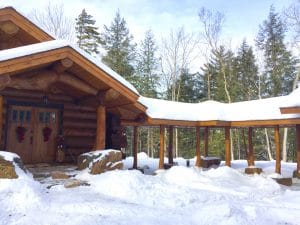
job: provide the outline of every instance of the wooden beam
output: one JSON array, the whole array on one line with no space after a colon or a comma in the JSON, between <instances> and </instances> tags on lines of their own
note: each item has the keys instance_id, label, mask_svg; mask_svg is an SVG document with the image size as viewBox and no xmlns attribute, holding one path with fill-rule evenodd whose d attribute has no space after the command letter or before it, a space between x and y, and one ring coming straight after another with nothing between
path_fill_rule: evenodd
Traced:
<instances>
[{"instance_id":1,"label":"wooden beam","mask_svg":"<svg viewBox=\"0 0 300 225\"><path fill-rule=\"evenodd\" d=\"M231 165L231 149L230 134L230 127L225 127L225 165L230 167Z\"/></svg>"},{"instance_id":2,"label":"wooden beam","mask_svg":"<svg viewBox=\"0 0 300 225\"><path fill-rule=\"evenodd\" d=\"M0 78L0 90L2 90L8 86L11 82L11 79L9 75L7 74L3 74L5 75L1 75Z\"/></svg>"},{"instance_id":3,"label":"wooden beam","mask_svg":"<svg viewBox=\"0 0 300 225\"><path fill-rule=\"evenodd\" d=\"M73 61L72 60L68 58L63 58L65 59L62 59L58 62L55 63L53 67L53 70L57 73L59 74L64 72L73 65Z\"/></svg>"},{"instance_id":4,"label":"wooden beam","mask_svg":"<svg viewBox=\"0 0 300 225\"><path fill-rule=\"evenodd\" d=\"M0 25L0 29L5 33L12 36L18 33L19 29L19 27L10 21L4 21L6 22L1 22Z\"/></svg>"},{"instance_id":5,"label":"wooden beam","mask_svg":"<svg viewBox=\"0 0 300 225\"><path fill-rule=\"evenodd\" d=\"M172 165L174 163L173 160L173 126L169 126L169 137L168 152L168 163Z\"/></svg>"},{"instance_id":6,"label":"wooden beam","mask_svg":"<svg viewBox=\"0 0 300 225\"><path fill-rule=\"evenodd\" d=\"M253 129L254 128L250 127L248 129L248 144L249 148L248 157L248 166L254 166L254 155L253 142L252 138L253 140Z\"/></svg>"},{"instance_id":7,"label":"wooden beam","mask_svg":"<svg viewBox=\"0 0 300 225\"><path fill-rule=\"evenodd\" d=\"M280 108L281 114L299 114L300 112L300 107L282 107Z\"/></svg>"},{"instance_id":8,"label":"wooden beam","mask_svg":"<svg viewBox=\"0 0 300 225\"><path fill-rule=\"evenodd\" d=\"M3 148L2 144L3 140L2 141L3 131L3 125L4 119L3 115L4 111L4 97L0 95L0 147Z\"/></svg>"},{"instance_id":9,"label":"wooden beam","mask_svg":"<svg viewBox=\"0 0 300 225\"><path fill-rule=\"evenodd\" d=\"M96 138L96 150L101 150L105 149L105 145L106 141L105 139L106 135L106 111L105 107L100 105L100 106L97 107L97 121Z\"/></svg>"},{"instance_id":10,"label":"wooden beam","mask_svg":"<svg viewBox=\"0 0 300 225\"><path fill-rule=\"evenodd\" d=\"M196 129L196 161L195 166L199 167L203 166L201 164L201 158L200 143L200 127L197 126Z\"/></svg>"},{"instance_id":11,"label":"wooden beam","mask_svg":"<svg viewBox=\"0 0 300 225\"><path fill-rule=\"evenodd\" d=\"M60 82L74 88L83 92L90 95L97 95L98 91L97 89L91 86L84 81L81 80L75 76L67 73L63 73L59 75L58 82Z\"/></svg>"},{"instance_id":12,"label":"wooden beam","mask_svg":"<svg viewBox=\"0 0 300 225\"><path fill-rule=\"evenodd\" d=\"M280 141L280 137L279 126L276 126L275 129L275 135L274 133L275 137L273 138L275 138L276 154L276 165L275 172L280 174L281 172L281 152Z\"/></svg>"},{"instance_id":13,"label":"wooden beam","mask_svg":"<svg viewBox=\"0 0 300 225\"><path fill-rule=\"evenodd\" d=\"M137 159L138 149L138 127L136 126L134 126L134 130L133 135L134 135L133 142L133 168L136 169L137 169L137 165L138 163Z\"/></svg>"},{"instance_id":14,"label":"wooden beam","mask_svg":"<svg viewBox=\"0 0 300 225\"><path fill-rule=\"evenodd\" d=\"M204 138L204 143L205 141L204 146L204 156L206 157L208 156L208 152L209 138L209 127L205 127Z\"/></svg>"},{"instance_id":15,"label":"wooden beam","mask_svg":"<svg viewBox=\"0 0 300 225\"><path fill-rule=\"evenodd\" d=\"M165 137L165 127L164 125L160 125L160 144L159 159L159 169L164 169L164 153Z\"/></svg>"},{"instance_id":16,"label":"wooden beam","mask_svg":"<svg viewBox=\"0 0 300 225\"><path fill-rule=\"evenodd\" d=\"M297 156L296 154L297 160L297 173L300 174L300 125L296 125L296 150Z\"/></svg>"}]
</instances>

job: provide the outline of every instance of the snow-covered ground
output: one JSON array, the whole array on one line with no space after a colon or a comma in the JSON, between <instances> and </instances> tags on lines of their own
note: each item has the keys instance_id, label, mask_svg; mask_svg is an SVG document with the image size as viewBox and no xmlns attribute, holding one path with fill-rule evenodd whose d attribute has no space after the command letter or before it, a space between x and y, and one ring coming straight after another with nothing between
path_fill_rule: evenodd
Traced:
<instances>
[{"instance_id":1,"label":"snow-covered ground","mask_svg":"<svg viewBox=\"0 0 300 225\"><path fill-rule=\"evenodd\" d=\"M62 185L57 185L47 189L47 183L41 184L18 169L19 179L12 180L0 179L0 224L52 225L57 224L69 225L84 224L128 224L132 225L151 224L157 225L162 224L211 224L215 225L222 224L264 224L300 224L300 189L297 184L292 187L285 187L278 184L271 178L274 168L274 162L258 162L257 165L263 167L266 172L261 175L246 175L241 172L246 165L246 161L232 161L232 168L221 166L215 169L204 170L192 167L185 167L186 160L182 159L177 159L180 165L164 171L159 171L156 176L145 175L135 170L112 171L99 175L90 175L87 171L77 172L76 178L87 181L90 185L67 189ZM139 166L147 169L147 173L151 173L158 165L157 159L150 159L143 153L139 153ZM297 165L292 163L283 163L283 174L289 177ZM132 167L132 158L128 157L124 162L127 168Z\"/></svg>"}]
</instances>

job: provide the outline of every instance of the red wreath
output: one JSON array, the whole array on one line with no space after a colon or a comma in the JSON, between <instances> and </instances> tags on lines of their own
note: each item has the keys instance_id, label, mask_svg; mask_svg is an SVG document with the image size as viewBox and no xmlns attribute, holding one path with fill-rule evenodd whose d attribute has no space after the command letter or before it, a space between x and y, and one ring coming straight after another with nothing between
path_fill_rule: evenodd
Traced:
<instances>
[{"instance_id":1,"label":"red wreath","mask_svg":"<svg viewBox=\"0 0 300 225\"><path fill-rule=\"evenodd\" d=\"M23 142L23 141L25 137L25 132L28 130L24 127L20 126L19 125L16 129L17 138L19 143Z\"/></svg>"},{"instance_id":2,"label":"red wreath","mask_svg":"<svg viewBox=\"0 0 300 225\"><path fill-rule=\"evenodd\" d=\"M43 128L42 133L43 131L43 136L44 142L48 142L51 134L52 133L52 129L48 127L44 127L46 128Z\"/></svg>"}]
</instances>

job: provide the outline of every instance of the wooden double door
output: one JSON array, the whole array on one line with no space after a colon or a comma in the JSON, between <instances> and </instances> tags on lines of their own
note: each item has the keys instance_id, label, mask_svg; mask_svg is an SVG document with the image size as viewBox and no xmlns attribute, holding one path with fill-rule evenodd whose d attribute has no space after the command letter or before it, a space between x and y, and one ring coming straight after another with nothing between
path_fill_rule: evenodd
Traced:
<instances>
[{"instance_id":1,"label":"wooden double door","mask_svg":"<svg viewBox=\"0 0 300 225\"><path fill-rule=\"evenodd\" d=\"M28 106L11 105L9 108L7 136L6 145L6 149L19 155L24 163L54 162L56 151L56 143L59 126L59 110L54 108L47 108Z\"/></svg>"}]
</instances>

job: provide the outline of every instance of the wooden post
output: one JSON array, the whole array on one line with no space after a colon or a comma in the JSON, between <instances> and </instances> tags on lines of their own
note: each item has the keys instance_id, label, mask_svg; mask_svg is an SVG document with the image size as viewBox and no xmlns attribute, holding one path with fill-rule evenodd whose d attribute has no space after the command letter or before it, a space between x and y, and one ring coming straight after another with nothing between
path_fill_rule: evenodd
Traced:
<instances>
[{"instance_id":1,"label":"wooden post","mask_svg":"<svg viewBox=\"0 0 300 225\"><path fill-rule=\"evenodd\" d=\"M173 163L173 126L169 126L169 137L168 152L168 163L172 165Z\"/></svg>"},{"instance_id":2,"label":"wooden post","mask_svg":"<svg viewBox=\"0 0 300 225\"><path fill-rule=\"evenodd\" d=\"M204 140L205 138L204 142L205 140L204 151L204 156L207 157L208 155L208 146L209 132L209 127L205 127L205 129Z\"/></svg>"},{"instance_id":3,"label":"wooden post","mask_svg":"<svg viewBox=\"0 0 300 225\"><path fill-rule=\"evenodd\" d=\"M231 165L231 149L230 134L230 127L225 127L225 165L230 167Z\"/></svg>"},{"instance_id":4,"label":"wooden post","mask_svg":"<svg viewBox=\"0 0 300 225\"><path fill-rule=\"evenodd\" d=\"M97 108L97 122L96 139L96 150L101 150L105 149L105 145L106 131L106 111L105 106L99 105Z\"/></svg>"},{"instance_id":5,"label":"wooden post","mask_svg":"<svg viewBox=\"0 0 300 225\"><path fill-rule=\"evenodd\" d=\"M133 135L134 133L133 144L133 159L134 157L133 164L133 168L136 169L137 169L137 162L138 146L138 127L136 126L134 126L134 131Z\"/></svg>"},{"instance_id":6,"label":"wooden post","mask_svg":"<svg viewBox=\"0 0 300 225\"><path fill-rule=\"evenodd\" d=\"M161 125L160 126L160 145L159 160L159 169L164 169L164 153L165 137L165 126Z\"/></svg>"},{"instance_id":7,"label":"wooden post","mask_svg":"<svg viewBox=\"0 0 300 225\"><path fill-rule=\"evenodd\" d=\"M296 152L297 156L296 154L297 160L297 172L299 175L300 171L300 124L297 124L296 127L296 150L297 154Z\"/></svg>"},{"instance_id":8,"label":"wooden post","mask_svg":"<svg viewBox=\"0 0 300 225\"><path fill-rule=\"evenodd\" d=\"M196 161L195 166L200 167L201 167L201 158L200 143L200 127L197 126L196 129Z\"/></svg>"},{"instance_id":9,"label":"wooden post","mask_svg":"<svg viewBox=\"0 0 300 225\"><path fill-rule=\"evenodd\" d=\"M254 128L250 127L248 129L248 144L249 148L248 161L248 166L254 166L254 156L253 141L252 142L253 136L253 129Z\"/></svg>"},{"instance_id":10,"label":"wooden post","mask_svg":"<svg viewBox=\"0 0 300 225\"><path fill-rule=\"evenodd\" d=\"M275 138L276 154L276 165L275 172L280 174L281 172L281 154L280 143L280 139L279 126L276 126L275 129Z\"/></svg>"},{"instance_id":11,"label":"wooden post","mask_svg":"<svg viewBox=\"0 0 300 225\"><path fill-rule=\"evenodd\" d=\"M0 95L0 146L2 149L3 145L2 147L2 142L3 140L2 141L3 129L3 124L4 120L3 119L4 103L4 97Z\"/></svg>"}]
</instances>

